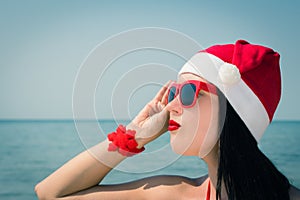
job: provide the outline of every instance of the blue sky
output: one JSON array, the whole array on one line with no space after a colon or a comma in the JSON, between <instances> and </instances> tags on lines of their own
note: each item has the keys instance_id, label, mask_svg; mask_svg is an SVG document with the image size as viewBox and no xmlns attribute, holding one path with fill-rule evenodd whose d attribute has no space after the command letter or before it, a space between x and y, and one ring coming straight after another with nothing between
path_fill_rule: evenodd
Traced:
<instances>
[{"instance_id":1,"label":"blue sky","mask_svg":"<svg viewBox=\"0 0 300 200\"><path fill-rule=\"evenodd\" d=\"M221 1L213 3L209 1L175 1L167 0L165 1L0 1L0 23L1 27L0 38L0 89L1 93L0 114L0 119L61 119L72 118L72 99L73 85L79 68L92 49L111 36L130 29L148 27L160 27L175 30L185 34L197 41L201 46L206 47L219 43L232 43L239 39L245 39L250 42L266 45L281 53L281 65L283 85L283 95L274 119L281 120L300 120L299 102L300 98L298 91L300 69L297 60L299 59L298 50L300 46L299 38L300 32L299 22L300 16L298 9L300 5L299 1L287 1L279 3L272 1L250 1L241 3L241 1ZM149 96L145 97L137 92L135 104L131 106L133 114L145 104L158 87L149 88ZM111 118L114 114L108 107L96 115L100 118ZM104 97L98 94L96 98L97 103L100 107L108 104ZM120 118L126 118L128 114L120 113ZM117 99L116 104L121 103L122 99ZM131 59L135 59L134 54Z\"/></svg>"}]
</instances>

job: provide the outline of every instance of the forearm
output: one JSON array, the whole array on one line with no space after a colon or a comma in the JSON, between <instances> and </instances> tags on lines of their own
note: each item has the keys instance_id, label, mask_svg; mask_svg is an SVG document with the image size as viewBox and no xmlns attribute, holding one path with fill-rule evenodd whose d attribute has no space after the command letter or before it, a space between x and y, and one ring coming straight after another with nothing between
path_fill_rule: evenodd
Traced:
<instances>
[{"instance_id":1,"label":"forearm","mask_svg":"<svg viewBox=\"0 0 300 200\"><path fill-rule=\"evenodd\" d=\"M108 143L110 143L106 140L88 150L83 152L72 159L65 164L41 182L36 186L36 191L39 198L47 198L51 199L60 197L80 191L96 185L102 180L111 169L117 165L126 158L117 152L111 152L107 151Z\"/></svg>"}]
</instances>

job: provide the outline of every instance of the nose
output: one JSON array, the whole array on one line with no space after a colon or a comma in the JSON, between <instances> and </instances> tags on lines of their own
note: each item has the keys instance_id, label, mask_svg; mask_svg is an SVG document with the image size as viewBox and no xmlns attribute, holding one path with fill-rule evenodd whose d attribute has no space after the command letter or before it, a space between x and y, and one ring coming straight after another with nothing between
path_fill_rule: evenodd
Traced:
<instances>
[{"instance_id":1,"label":"nose","mask_svg":"<svg viewBox=\"0 0 300 200\"><path fill-rule=\"evenodd\" d=\"M183 113L183 109L179 101L180 101L178 95L171 101L171 102L166 105L166 109L171 113L169 114L177 115L177 116L182 114Z\"/></svg>"}]
</instances>

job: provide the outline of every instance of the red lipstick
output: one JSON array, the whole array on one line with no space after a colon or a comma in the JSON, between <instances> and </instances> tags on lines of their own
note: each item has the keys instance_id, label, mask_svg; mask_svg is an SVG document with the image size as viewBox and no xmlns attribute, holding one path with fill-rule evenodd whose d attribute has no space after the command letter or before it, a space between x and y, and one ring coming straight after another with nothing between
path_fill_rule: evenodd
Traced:
<instances>
[{"instance_id":1,"label":"red lipstick","mask_svg":"<svg viewBox=\"0 0 300 200\"><path fill-rule=\"evenodd\" d=\"M173 131L178 129L182 126L180 124L173 120L169 120L169 124L168 129L169 131Z\"/></svg>"}]
</instances>

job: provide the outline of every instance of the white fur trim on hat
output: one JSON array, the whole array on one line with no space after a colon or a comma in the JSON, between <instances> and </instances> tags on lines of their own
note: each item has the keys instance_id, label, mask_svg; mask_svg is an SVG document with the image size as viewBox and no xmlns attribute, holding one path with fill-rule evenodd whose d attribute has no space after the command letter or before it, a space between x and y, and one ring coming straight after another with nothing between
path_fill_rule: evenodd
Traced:
<instances>
[{"instance_id":1,"label":"white fur trim on hat","mask_svg":"<svg viewBox=\"0 0 300 200\"><path fill-rule=\"evenodd\" d=\"M219 58L211 54L204 52L199 52L190 59L182 68L177 75L188 72L198 75L202 77L216 86L221 90L227 99L244 122L250 131L257 141L259 141L266 129L270 122L267 112L262 103L252 90L248 86L242 79L238 69L235 65L225 62Z\"/></svg>"}]
</instances>

